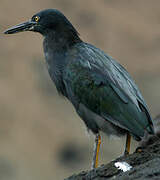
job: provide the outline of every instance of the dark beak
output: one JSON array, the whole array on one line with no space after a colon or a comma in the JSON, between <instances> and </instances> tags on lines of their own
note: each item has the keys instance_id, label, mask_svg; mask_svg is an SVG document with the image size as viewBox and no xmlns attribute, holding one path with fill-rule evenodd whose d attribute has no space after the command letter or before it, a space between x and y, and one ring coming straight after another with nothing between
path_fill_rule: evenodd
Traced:
<instances>
[{"instance_id":1,"label":"dark beak","mask_svg":"<svg viewBox=\"0 0 160 180\"><path fill-rule=\"evenodd\" d=\"M34 27L37 23L33 21L30 20L30 21L20 24L17 25L10 28L5 31L4 30L4 34L12 34L24 31L31 31L35 28Z\"/></svg>"}]
</instances>

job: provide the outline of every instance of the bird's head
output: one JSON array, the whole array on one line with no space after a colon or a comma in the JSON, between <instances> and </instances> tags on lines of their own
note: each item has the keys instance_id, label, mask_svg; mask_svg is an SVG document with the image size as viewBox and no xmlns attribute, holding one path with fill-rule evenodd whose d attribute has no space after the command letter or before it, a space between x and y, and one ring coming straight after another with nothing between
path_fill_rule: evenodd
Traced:
<instances>
[{"instance_id":1,"label":"bird's head","mask_svg":"<svg viewBox=\"0 0 160 180\"><path fill-rule=\"evenodd\" d=\"M45 36L51 32L56 32L60 34L71 34L76 37L77 36L78 38L78 34L76 30L65 16L59 11L55 9L48 9L41 11L33 16L29 21L19 24L8 29L3 33L8 34L12 34L24 31L32 31L41 33L44 37Z\"/></svg>"}]
</instances>

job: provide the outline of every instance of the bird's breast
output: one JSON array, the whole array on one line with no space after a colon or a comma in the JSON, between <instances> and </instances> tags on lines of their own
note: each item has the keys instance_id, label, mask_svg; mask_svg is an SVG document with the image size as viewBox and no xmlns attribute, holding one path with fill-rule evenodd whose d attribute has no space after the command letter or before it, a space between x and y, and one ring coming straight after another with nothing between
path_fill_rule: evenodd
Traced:
<instances>
[{"instance_id":1,"label":"bird's breast","mask_svg":"<svg viewBox=\"0 0 160 180\"><path fill-rule=\"evenodd\" d=\"M56 87L58 92L63 95L66 96L65 89L65 87L63 83L63 76L62 78L63 70L63 63L61 62L62 58L62 57L57 54L51 53L47 51L43 54L45 54L46 66L48 70L50 76Z\"/></svg>"}]
</instances>

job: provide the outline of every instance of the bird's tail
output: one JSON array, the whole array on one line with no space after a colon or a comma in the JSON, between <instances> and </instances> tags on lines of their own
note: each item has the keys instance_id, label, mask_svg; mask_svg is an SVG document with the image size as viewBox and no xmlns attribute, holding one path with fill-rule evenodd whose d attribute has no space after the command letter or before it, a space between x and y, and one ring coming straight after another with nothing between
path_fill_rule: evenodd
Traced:
<instances>
[{"instance_id":1,"label":"bird's tail","mask_svg":"<svg viewBox=\"0 0 160 180\"><path fill-rule=\"evenodd\" d=\"M153 124L154 134L151 135L148 131L145 131L145 135L144 136L140 142L140 144L139 142L140 147L145 147L152 144L158 140L159 140L160 136L160 114L156 116L153 120Z\"/></svg>"},{"instance_id":2,"label":"bird's tail","mask_svg":"<svg viewBox=\"0 0 160 180\"><path fill-rule=\"evenodd\" d=\"M153 121L153 125L155 134L159 137L160 137L160 114L156 116Z\"/></svg>"}]
</instances>

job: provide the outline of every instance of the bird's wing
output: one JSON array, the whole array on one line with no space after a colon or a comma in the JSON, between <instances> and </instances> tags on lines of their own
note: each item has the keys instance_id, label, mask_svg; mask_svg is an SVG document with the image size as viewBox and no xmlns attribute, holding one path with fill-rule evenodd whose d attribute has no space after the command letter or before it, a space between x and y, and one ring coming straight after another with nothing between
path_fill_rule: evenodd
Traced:
<instances>
[{"instance_id":1,"label":"bird's wing","mask_svg":"<svg viewBox=\"0 0 160 180\"><path fill-rule=\"evenodd\" d=\"M148 112L147 106L140 92L128 73L120 64L104 53L104 52L97 48L88 44L84 44L78 47L78 53L67 66L64 77L64 82L68 91L68 97L76 97L75 104L78 101L94 112L104 117L111 121L115 124L123 127L132 132L135 131L135 126L137 129L137 135L148 126L152 123L151 118ZM150 130L150 127L147 128ZM73 102L73 98L71 101Z\"/></svg>"}]
</instances>

